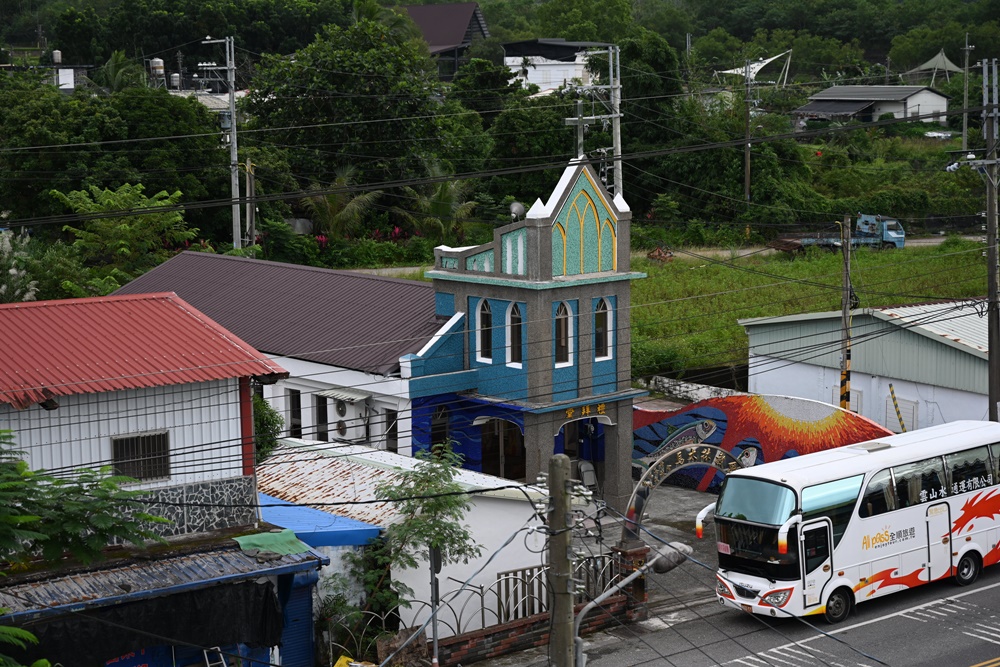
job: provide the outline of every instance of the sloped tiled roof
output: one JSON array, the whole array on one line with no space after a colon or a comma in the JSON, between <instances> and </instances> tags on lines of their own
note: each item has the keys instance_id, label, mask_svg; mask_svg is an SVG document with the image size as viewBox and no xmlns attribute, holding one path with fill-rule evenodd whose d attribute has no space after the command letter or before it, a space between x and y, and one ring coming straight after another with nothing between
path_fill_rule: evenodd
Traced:
<instances>
[{"instance_id":1,"label":"sloped tiled roof","mask_svg":"<svg viewBox=\"0 0 1000 667\"><path fill-rule=\"evenodd\" d=\"M398 520L397 504L385 501L375 501L377 484L396 480L402 470L409 470L423 464L419 459L365 446L286 439L281 447L257 469L258 491L273 497L300 505L312 506L323 511L384 528ZM541 499L546 496L536 488L474 471L458 469L454 480L466 491L485 491L484 495L513 500Z\"/></svg>"},{"instance_id":2,"label":"sloped tiled roof","mask_svg":"<svg viewBox=\"0 0 1000 667\"><path fill-rule=\"evenodd\" d=\"M418 352L444 322L436 318L433 286L428 283L252 259L185 251L122 287L116 294L173 291L262 352L385 375L398 370L400 355Z\"/></svg>"},{"instance_id":3,"label":"sloped tiled roof","mask_svg":"<svg viewBox=\"0 0 1000 667\"><path fill-rule=\"evenodd\" d=\"M56 396L175 385L255 375L287 374L282 368L172 293L147 294L5 304L0 305L0 338L3 342L3 353L0 357L0 401L22 409Z\"/></svg>"},{"instance_id":4,"label":"sloped tiled roof","mask_svg":"<svg viewBox=\"0 0 1000 667\"><path fill-rule=\"evenodd\" d=\"M475 36L489 37L489 32L477 2L461 3L414 5L401 6L420 29L432 55L451 50L464 45L468 45Z\"/></svg>"}]
</instances>

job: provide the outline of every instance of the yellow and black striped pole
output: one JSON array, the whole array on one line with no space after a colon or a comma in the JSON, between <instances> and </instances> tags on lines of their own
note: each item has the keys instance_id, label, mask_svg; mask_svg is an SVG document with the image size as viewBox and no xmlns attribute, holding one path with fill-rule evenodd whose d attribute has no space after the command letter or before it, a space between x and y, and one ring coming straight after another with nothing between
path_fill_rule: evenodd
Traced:
<instances>
[{"instance_id":1,"label":"yellow and black striped pole","mask_svg":"<svg viewBox=\"0 0 1000 667\"><path fill-rule=\"evenodd\" d=\"M894 406L897 417L901 428L901 432L906 432L907 430L903 419L901 413L896 396L894 392L894 388L892 383L889 383L889 389L892 402Z\"/></svg>"},{"instance_id":2,"label":"yellow and black striped pole","mask_svg":"<svg viewBox=\"0 0 1000 667\"><path fill-rule=\"evenodd\" d=\"M850 410L851 393L850 388L851 366L851 348L850 339L848 338L843 352L844 356L842 367L840 382L840 407L846 410Z\"/></svg>"},{"instance_id":3,"label":"yellow and black striped pole","mask_svg":"<svg viewBox=\"0 0 1000 667\"><path fill-rule=\"evenodd\" d=\"M850 268L851 246L851 219L849 215L845 215L842 223L840 223L843 256L844 258L842 287L843 291L842 302L842 350L840 396L840 408L847 410L851 409L850 383L851 365L851 323L852 293Z\"/></svg>"}]
</instances>

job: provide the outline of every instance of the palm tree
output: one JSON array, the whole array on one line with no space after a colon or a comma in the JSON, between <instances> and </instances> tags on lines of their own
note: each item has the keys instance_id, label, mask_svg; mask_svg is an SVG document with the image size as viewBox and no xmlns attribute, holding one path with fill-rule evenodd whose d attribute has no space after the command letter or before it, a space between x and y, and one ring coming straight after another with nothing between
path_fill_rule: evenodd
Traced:
<instances>
[{"instance_id":1,"label":"palm tree","mask_svg":"<svg viewBox=\"0 0 1000 667\"><path fill-rule=\"evenodd\" d=\"M411 204L408 208L393 207L393 212L407 220L425 237L439 243L463 242L470 217L478 202L465 200L471 193L473 186L472 182L453 179L447 179L429 185L426 189L419 191L409 187L403 187L404 196ZM439 165L433 164L428 167L428 174L432 179L446 176Z\"/></svg>"},{"instance_id":2,"label":"palm tree","mask_svg":"<svg viewBox=\"0 0 1000 667\"><path fill-rule=\"evenodd\" d=\"M97 70L92 78L88 79L91 83L99 88L106 94L112 94L131 87L145 87L147 79L145 69L138 63L128 58L123 51L115 50L105 64Z\"/></svg>"},{"instance_id":3,"label":"palm tree","mask_svg":"<svg viewBox=\"0 0 1000 667\"><path fill-rule=\"evenodd\" d=\"M352 164L336 168L334 182L327 186L313 183L309 188L310 195L301 200L302 205L306 208L312 217L315 233L335 237L346 238L358 228L363 221L365 216L382 194L381 190L362 192L351 191L350 187L353 183L357 170Z\"/></svg>"}]
</instances>

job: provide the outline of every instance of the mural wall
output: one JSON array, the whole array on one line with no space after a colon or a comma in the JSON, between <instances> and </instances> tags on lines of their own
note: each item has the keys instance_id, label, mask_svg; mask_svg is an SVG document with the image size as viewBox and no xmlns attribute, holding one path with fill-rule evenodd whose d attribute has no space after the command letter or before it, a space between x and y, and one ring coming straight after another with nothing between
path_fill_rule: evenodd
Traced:
<instances>
[{"instance_id":1,"label":"mural wall","mask_svg":"<svg viewBox=\"0 0 1000 667\"><path fill-rule=\"evenodd\" d=\"M638 479L649 465L666 452L680 446L702 443L716 446L743 460L759 464L855 443L893 434L889 430L867 418L825 403L792 397L767 395L738 395L704 400L674 411L655 411L635 409L633 419L633 478ZM716 493L723 480L723 474L706 466L696 466L677 471L665 483Z\"/></svg>"}]
</instances>

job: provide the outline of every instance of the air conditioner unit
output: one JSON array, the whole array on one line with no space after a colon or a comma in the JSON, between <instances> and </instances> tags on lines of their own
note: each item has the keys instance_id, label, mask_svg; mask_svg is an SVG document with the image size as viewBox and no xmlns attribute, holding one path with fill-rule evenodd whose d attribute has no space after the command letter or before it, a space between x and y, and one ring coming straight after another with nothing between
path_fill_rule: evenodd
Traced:
<instances>
[{"instance_id":1,"label":"air conditioner unit","mask_svg":"<svg viewBox=\"0 0 1000 667\"><path fill-rule=\"evenodd\" d=\"M363 400L354 402L342 399L335 399L331 427L332 435L339 439L354 441L363 441L366 436L366 404Z\"/></svg>"}]
</instances>

